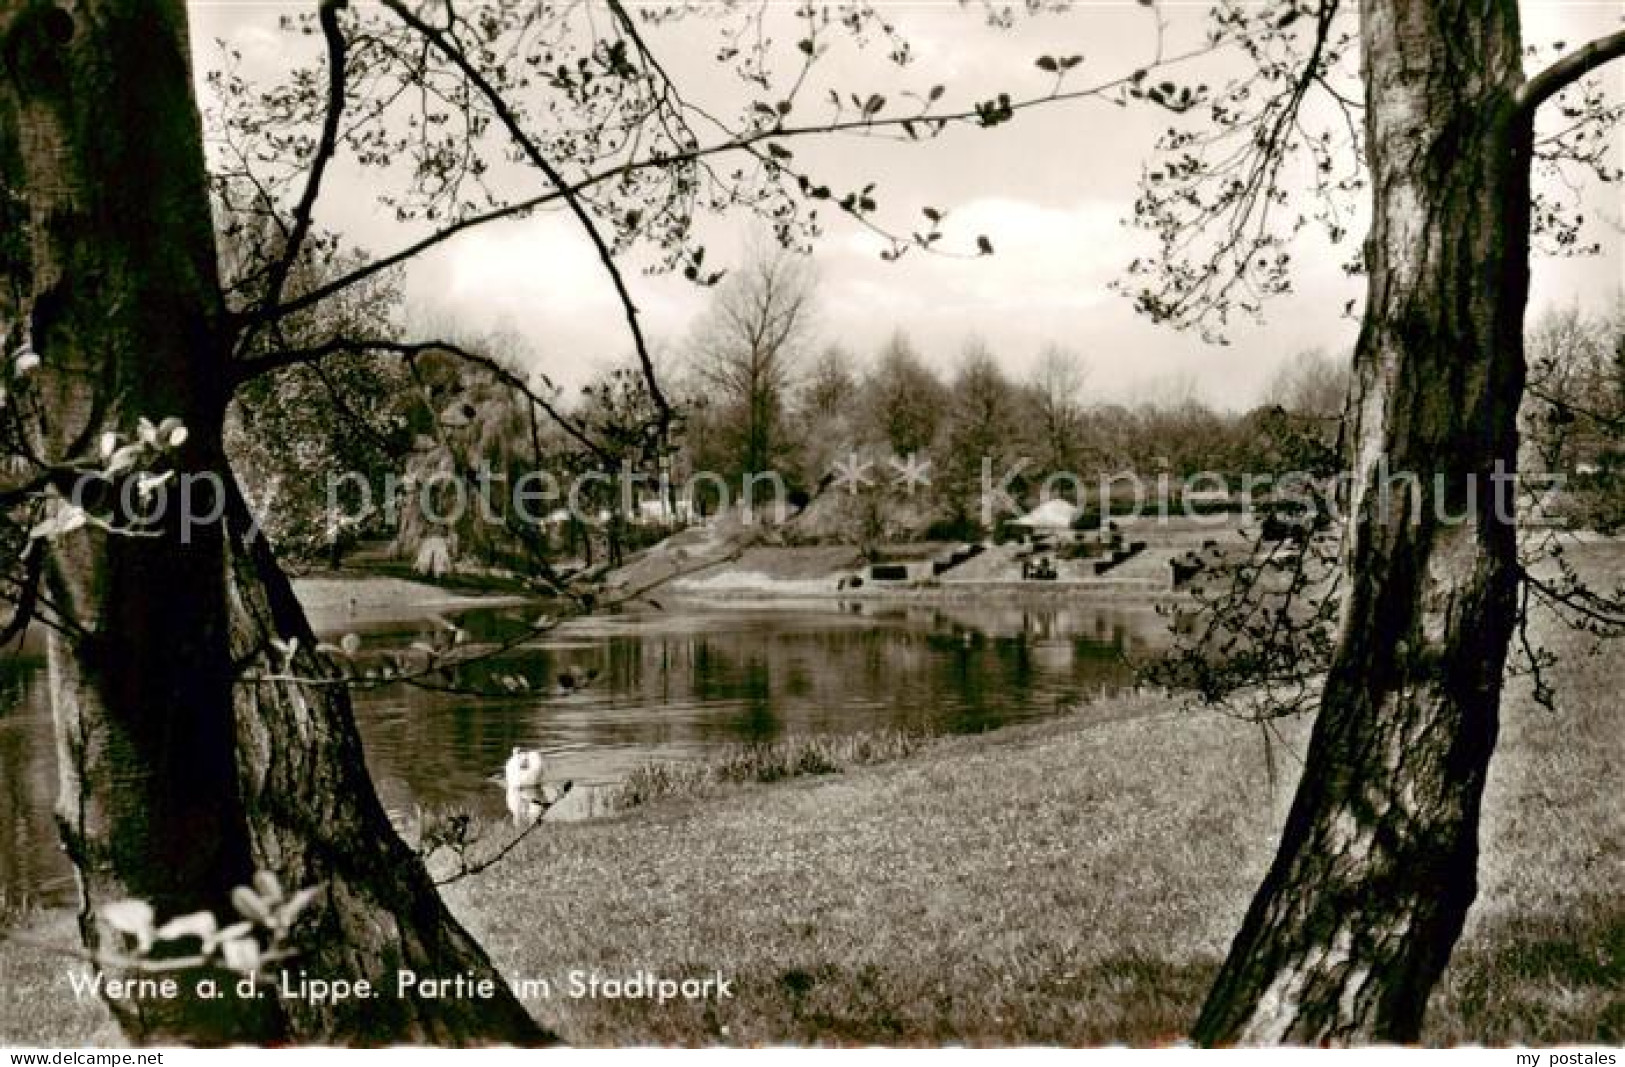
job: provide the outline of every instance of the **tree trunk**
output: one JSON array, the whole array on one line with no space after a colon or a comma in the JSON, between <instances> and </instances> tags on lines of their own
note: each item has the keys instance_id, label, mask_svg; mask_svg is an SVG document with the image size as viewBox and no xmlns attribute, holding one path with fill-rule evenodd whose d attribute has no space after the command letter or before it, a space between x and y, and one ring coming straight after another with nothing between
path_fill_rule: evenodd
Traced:
<instances>
[{"instance_id":1,"label":"tree trunk","mask_svg":"<svg viewBox=\"0 0 1625 1067\"><path fill-rule=\"evenodd\" d=\"M289 971L330 978L368 977L384 997L325 1006L292 999L283 1004L291 1035L302 1043L541 1044L551 1040L517 1001L480 946L447 911L423 867L394 831L369 779L346 688L248 680L236 687L237 762L253 855L258 868L276 871L288 887L322 885L302 954ZM228 544L233 662L281 672L280 660L271 653L270 639L298 637L300 650L289 673L305 678L332 673L313 651L315 640L303 611L264 538L255 535L245 501L233 493ZM398 975L408 970L423 978L491 979L492 996L433 999L395 996Z\"/></svg>"},{"instance_id":2,"label":"tree trunk","mask_svg":"<svg viewBox=\"0 0 1625 1067\"><path fill-rule=\"evenodd\" d=\"M11 323L5 352L29 335L44 361L28 385L39 399L29 446L49 464L90 455L105 431L131 435L139 418L180 417L189 431L155 536L109 535L85 528L52 541L45 573L51 600L71 625L50 640L50 675L59 764L58 824L81 881L81 934L93 952L115 948L95 909L130 897L154 904L160 920L202 909L230 916L229 890L268 868L291 886L322 885L294 970L327 977L370 978L385 997L331 1008L291 999L200 999L188 975L177 998L110 1001L116 1020L133 1041L155 1043L436 1041L534 1041L543 1037L477 946L447 913L420 865L395 835L372 790L344 691L246 682L239 667L263 660L271 635L303 637L297 670L316 673L307 624L266 544L247 544L247 514L224 462L221 441L229 350L190 71L183 4L116 0L0 0L0 323ZM488 1000L396 1000L395 971L496 978L499 993ZM186 523L177 487L196 477L190 515L207 515L224 496L233 522Z\"/></svg>"},{"instance_id":3,"label":"tree trunk","mask_svg":"<svg viewBox=\"0 0 1625 1067\"><path fill-rule=\"evenodd\" d=\"M1419 1033L1429 993L1445 966L1476 892L1480 800L1496 737L1503 670L1515 613L1516 573L1512 483L1524 370L1522 331L1527 285L1530 132L1514 101L1523 79L1516 0L1369 0L1361 8L1369 166L1374 197L1367 308L1355 359L1352 472L1339 635L1304 769L1276 857L1250 908L1193 1034L1202 1043L1414 1041ZM1420 476L1416 491L1394 480L1404 471Z\"/></svg>"}]
</instances>

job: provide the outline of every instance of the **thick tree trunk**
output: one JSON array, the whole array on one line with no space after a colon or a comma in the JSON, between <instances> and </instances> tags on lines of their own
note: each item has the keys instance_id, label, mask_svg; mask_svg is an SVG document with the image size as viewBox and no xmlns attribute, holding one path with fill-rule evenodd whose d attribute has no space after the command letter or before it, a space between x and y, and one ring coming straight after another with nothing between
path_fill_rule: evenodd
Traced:
<instances>
[{"instance_id":1,"label":"thick tree trunk","mask_svg":"<svg viewBox=\"0 0 1625 1067\"><path fill-rule=\"evenodd\" d=\"M92 452L103 430L134 431L137 417L180 417L195 436L180 460L192 465L217 425L221 306L179 7L157 13L133 3L106 9L36 3L0 4L0 235L0 319L11 326L5 350L29 337L45 361L30 380L39 400L37 417L22 412L35 454L56 464ZM46 580L51 597L79 630L53 635L48 652L60 781L57 811L65 844L80 874L83 940L90 949L116 948L91 909L116 900L142 898L166 916L204 908L229 913L229 892L253 872L236 785L220 528L194 529L183 544L172 506L157 538L111 537L89 529L59 539L47 557ZM136 1039L217 1041L274 1034L279 1026L275 1003L211 1006L184 995L173 1000L110 1003L124 1030Z\"/></svg>"},{"instance_id":2,"label":"thick tree trunk","mask_svg":"<svg viewBox=\"0 0 1625 1067\"><path fill-rule=\"evenodd\" d=\"M1517 411L1524 383L1522 325L1527 293L1529 132L1514 99L1523 77L1516 0L1367 0L1361 13L1374 219L1368 247L1369 291L1351 408L1354 452L1339 637L1303 774L1277 853L1194 1030L1201 1043L1410 1041L1419 1035L1428 994L1445 966L1475 895L1480 801L1497 730L1503 668L1514 619L1516 583L1513 495ZM1417 491L1392 480L1404 471L1420 476Z\"/></svg>"},{"instance_id":3,"label":"thick tree trunk","mask_svg":"<svg viewBox=\"0 0 1625 1067\"><path fill-rule=\"evenodd\" d=\"M385 996L326 1007L292 999L283 1004L291 1035L305 1043L546 1043L550 1038L526 1013L479 945L446 910L422 865L394 832L368 777L346 687L252 681L251 677L237 686L238 765L254 860L260 868L276 871L288 886L322 885L302 954L291 970L328 978L367 977ZM315 642L302 609L263 537L256 536L244 500L234 495L230 514L228 547L232 658L240 666L287 673L269 646L272 637L300 639L291 673L304 678L332 673L312 650ZM397 978L408 970L422 978L490 980L492 994L438 999L396 996Z\"/></svg>"},{"instance_id":4,"label":"thick tree trunk","mask_svg":"<svg viewBox=\"0 0 1625 1067\"><path fill-rule=\"evenodd\" d=\"M30 446L48 462L92 454L103 432L132 433L138 418L179 417L190 431L156 536L109 535L82 529L53 541L47 563L48 591L72 627L50 644L51 691L58 744L60 830L81 877L83 940L92 951L113 947L95 909L129 897L151 902L163 919L203 909L230 916L229 893L259 869L274 870L290 886L321 885L291 970L324 977L369 978L384 997L334 1008L293 999L203 1000L182 980L180 997L111 1001L126 1035L143 1042L530 1042L543 1037L477 945L446 912L424 870L394 834L373 793L344 690L244 682L242 667L264 666L271 636L303 638L296 671L317 674L307 623L266 544L248 542L246 514L220 450L228 351L181 2L0 0L0 322L11 324L5 350L29 334L45 362L31 380L41 402ZM401 967L424 975L493 978L498 991L489 999L400 1000L393 995ZM187 475L209 475L231 503L231 521L186 525L175 489ZM190 510L207 515L216 498L204 483Z\"/></svg>"}]
</instances>

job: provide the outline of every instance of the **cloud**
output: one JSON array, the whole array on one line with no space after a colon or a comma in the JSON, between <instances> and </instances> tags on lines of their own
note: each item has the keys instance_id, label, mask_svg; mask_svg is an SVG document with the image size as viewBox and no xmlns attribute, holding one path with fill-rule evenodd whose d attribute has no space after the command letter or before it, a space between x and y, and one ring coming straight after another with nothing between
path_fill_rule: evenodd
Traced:
<instances>
[{"instance_id":1,"label":"cloud","mask_svg":"<svg viewBox=\"0 0 1625 1067\"><path fill-rule=\"evenodd\" d=\"M1097 306L1111 297L1104 287L1124 267L1134 236L1121 225L1118 206L1093 201L1059 209L1003 196L973 200L953 210L947 222L959 245L969 247L977 236L986 236L996 250L993 257L966 262L934 259L931 271L961 299L977 303L991 312L1024 311L1040 304L1061 313Z\"/></svg>"},{"instance_id":2,"label":"cloud","mask_svg":"<svg viewBox=\"0 0 1625 1067\"><path fill-rule=\"evenodd\" d=\"M542 215L527 220L483 226L449 242L415 266L406 289L413 318L421 322L447 321L472 331L511 329L528 340L537 356L537 368L569 387L582 383L599 367L631 353L633 346L623 306L595 249L572 220L560 215ZM670 347L704 306L705 293L673 277L644 275L633 263L620 266L639 313L640 325L655 349Z\"/></svg>"},{"instance_id":3,"label":"cloud","mask_svg":"<svg viewBox=\"0 0 1625 1067\"><path fill-rule=\"evenodd\" d=\"M824 288L820 301L827 325L863 336L859 349L876 346L896 325L909 328L933 362L945 367L970 333L1008 342L1000 347L1022 353L1039 347L1047 337L1061 337L1076 330L1081 317L1101 313L1118 299L1105 286L1125 265L1136 237L1119 224L1117 207L1094 200L1056 207L1009 197L984 197L959 204L947 216L943 246L952 253L971 252L979 235L985 235L996 249L992 256L933 255L914 251L893 265L878 258L885 242L865 230L831 242L821 259Z\"/></svg>"}]
</instances>

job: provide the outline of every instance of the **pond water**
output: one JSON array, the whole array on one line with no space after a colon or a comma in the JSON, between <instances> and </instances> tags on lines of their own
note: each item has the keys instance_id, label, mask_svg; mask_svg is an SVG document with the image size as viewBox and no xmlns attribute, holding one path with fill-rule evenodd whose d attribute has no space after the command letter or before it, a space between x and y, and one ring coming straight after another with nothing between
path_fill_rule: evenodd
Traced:
<instances>
[{"instance_id":1,"label":"pond water","mask_svg":"<svg viewBox=\"0 0 1625 1067\"><path fill-rule=\"evenodd\" d=\"M497 698L481 698L396 686L357 693L356 709L370 767L384 804L396 812L454 804L494 816L504 814L502 790L490 781L515 745L542 749L549 779L574 779L579 789L553 813L563 818L583 813L590 787L612 784L644 761L694 759L725 744L768 740L791 733L840 733L896 727L943 732L977 732L1055 714L1080 700L1116 690L1133 680L1129 660L1155 649L1163 623L1152 611L1130 606L797 602L723 606L668 604L665 611L608 615L574 621L479 668L491 678L518 672L545 689ZM27 654L0 658L0 899L71 900L72 880L51 819L55 772L43 658ZM480 609L456 617L475 642L500 640L523 631L535 608ZM406 646L436 626L431 621L383 623L361 630L368 650ZM553 681L562 673L599 672L586 690L564 695Z\"/></svg>"}]
</instances>

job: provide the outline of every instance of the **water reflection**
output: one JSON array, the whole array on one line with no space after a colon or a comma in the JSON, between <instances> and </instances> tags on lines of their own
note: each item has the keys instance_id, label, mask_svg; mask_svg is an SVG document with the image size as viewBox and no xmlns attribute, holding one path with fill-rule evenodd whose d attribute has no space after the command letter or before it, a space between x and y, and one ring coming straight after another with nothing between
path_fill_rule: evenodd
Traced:
<instances>
[{"instance_id":1,"label":"water reflection","mask_svg":"<svg viewBox=\"0 0 1625 1067\"><path fill-rule=\"evenodd\" d=\"M890 727L971 733L1040 717L1128 682L1132 672L1125 659L1154 646L1161 623L1151 612L1138 609L800 602L727 607L668 604L666 611L602 616L576 622L471 671L463 681L492 688L503 675L524 675L533 690L485 699L398 686L358 694L357 712L371 770L386 806L409 812L415 806L463 805L497 817L503 813L501 792L488 782L514 745L540 748L547 755L549 776L574 778L579 785L610 784L647 759L690 759L729 742L768 740L786 733L835 733ZM54 764L42 659L28 656L0 661L0 894L62 900L72 887L50 817ZM457 620L476 642L497 642L525 632L534 609L469 612ZM438 623L406 622L373 626L363 634L368 652L403 647L432 633ZM585 691L565 692L555 688L560 673L598 674ZM567 817L587 792L580 789L558 812Z\"/></svg>"}]
</instances>

